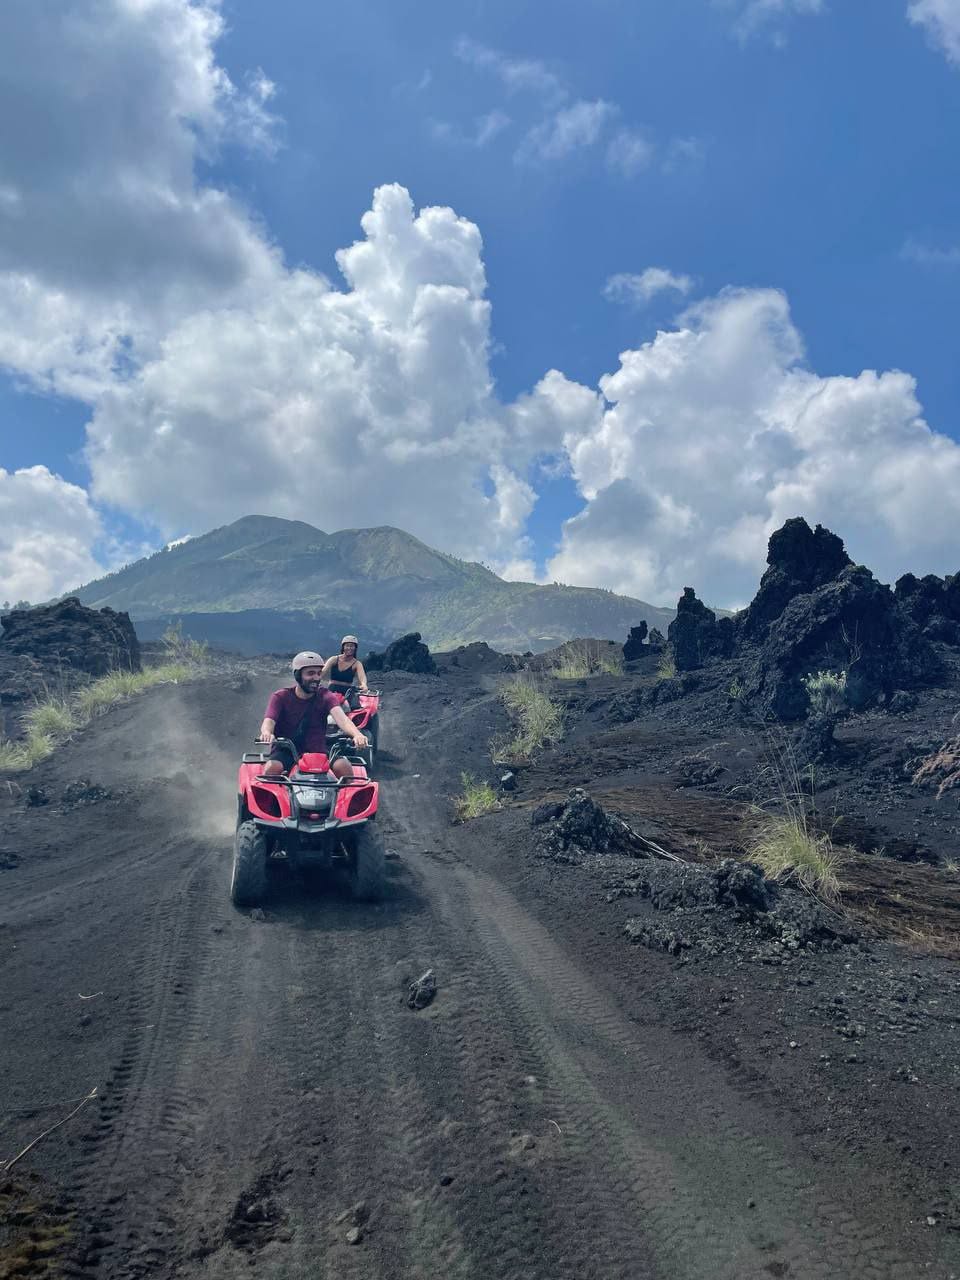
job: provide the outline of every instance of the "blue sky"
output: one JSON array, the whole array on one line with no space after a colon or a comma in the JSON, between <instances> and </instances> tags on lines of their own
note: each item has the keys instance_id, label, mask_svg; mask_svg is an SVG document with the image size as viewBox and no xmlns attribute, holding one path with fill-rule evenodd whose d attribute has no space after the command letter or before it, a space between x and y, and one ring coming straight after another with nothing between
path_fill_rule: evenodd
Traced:
<instances>
[{"instance_id":1,"label":"blue sky","mask_svg":"<svg viewBox=\"0 0 960 1280\"><path fill-rule=\"evenodd\" d=\"M903 569L956 571L956 524L944 514L938 536L918 529L918 514L957 504L960 389L954 316L960 279L959 74L960 0L805 0L552 3L499 2L326 4L152 0L134 22L128 0L60 1L63 14L98 15L141 68L139 80L108 79L86 133L94 168L120 187L133 165L143 189L217 194L236 261L212 263L203 232L177 230L154 264L155 224L143 217L144 197L120 209L109 241L92 235L65 249L51 214L48 242L14 228L0 270L70 302L71 356L53 352L41 323L0 344L1 465L9 473L43 466L67 485L64 533L73 549L59 579L9 545L9 594L42 595L157 543L259 509L335 527L389 520L444 548L492 562L509 574L598 583L666 602L688 579L720 603L739 603L762 566L764 539L786 513L826 519L887 579ZM292 270L362 294L338 269L335 252L363 239L359 219L384 183L407 189L414 209L448 207L483 238L450 256L418 258L402 318L381 298L362 303L363 323L347 344L358 371L341 398L326 395L340 333L315 320L299 335L296 398L287 396ZM264 457L260 439L303 414L303 443L322 464L348 429L356 456L388 478L350 500L347 476L319 498L284 471L292 450ZM71 178L39 145L33 155L0 156L0 219ZM415 296L434 284L468 290L461 304L489 301L489 313L456 311L457 354L444 350L441 325L419 332ZM200 322L221 307L242 315L271 357L255 377L221 344L224 322ZM726 458L741 452L740 495L699 500L708 479L678 459L704 459L722 438ZM193 48L210 54L186 106L173 102L177 22L198 19ZM114 140L102 124L154 73L138 135ZM50 528L64 492L37 475L5 499L11 512L47 503ZM131 356L77 375L78 353L119 333ZM427 354L384 409L388 358L426 346ZM378 278L412 279L389 227L376 245ZM28 126L45 87L43 67L33 84L12 78ZM669 271L682 286L655 291L639 283L650 267ZM47 114L88 109L82 90L47 102ZM143 281L153 271L178 285L162 303ZM564 375L556 396L534 393L549 369ZM411 509L393 499L413 467L425 490L410 481ZM906 372L875 387L859 380L863 370ZM324 350L314 380L302 375L305 351ZM811 426L812 406L834 398L833 416ZM397 436L422 433L422 452L412 459ZM618 358L652 344L631 375ZM283 299L282 316L261 314L269 291ZM883 454L860 495L858 467ZM747 417L762 426L741 439L734 424ZM241 426L231 417L231 384L244 412ZM440 496L445 488L474 496L464 505ZM913 394L928 432L919 440ZM216 347L202 370L195 353Z\"/></svg>"}]
</instances>

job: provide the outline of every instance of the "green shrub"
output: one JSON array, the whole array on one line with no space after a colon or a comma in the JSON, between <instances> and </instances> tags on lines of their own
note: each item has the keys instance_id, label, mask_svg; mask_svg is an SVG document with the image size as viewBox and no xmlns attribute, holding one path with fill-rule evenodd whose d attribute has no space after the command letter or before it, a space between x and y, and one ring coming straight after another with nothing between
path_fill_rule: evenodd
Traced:
<instances>
[{"instance_id":1,"label":"green shrub","mask_svg":"<svg viewBox=\"0 0 960 1280\"><path fill-rule=\"evenodd\" d=\"M496 761L526 760L548 743L559 741L563 735L563 718L561 708L531 680L518 678L504 685L500 695L516 726L516 732L510 740L494 745L494 757Z\"/></svg>"},{"instance_id":2,"label":"green shrub","mask_svg":"<svg viewBox=\"0 0 960 1280\"><path fill-rule=\"evenodd\" d=\"M455 800L455 810L456 818L461 821L477 817L499 808L498 797L491 785L485 781L478 781L470 774L465 772L461 774L463 793Z\"/></svg>"},{"instance_id":3,"label":"green shrub","mask_svg":"<svg viewBox=\"0 0 960 1280\"><path fill-rule=\"evenodd\" d=\"M807 676L802 681L807 692L811 709L816 714L836 714L846 707L847 671L834 672L821 671Z\"/></svg>"}]
</instances>

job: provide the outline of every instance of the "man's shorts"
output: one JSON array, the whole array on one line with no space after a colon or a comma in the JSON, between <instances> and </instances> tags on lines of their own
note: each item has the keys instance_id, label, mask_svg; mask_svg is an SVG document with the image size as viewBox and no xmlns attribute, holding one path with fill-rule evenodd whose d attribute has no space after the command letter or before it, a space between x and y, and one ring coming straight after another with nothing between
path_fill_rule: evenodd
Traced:
<instances>
[{"instance_id":1,"label":"man's shorts","mask_svg":"<svg viewBox=\"0 0 960 1280\"><path fill-rule=\"evenodd\" d=\"M274 743L267 758L269 760L277 760L281 762L283 767L284 772L289 772L297 762L297 758L291 750L287 746Z\"/></svg>"}]
</instances>

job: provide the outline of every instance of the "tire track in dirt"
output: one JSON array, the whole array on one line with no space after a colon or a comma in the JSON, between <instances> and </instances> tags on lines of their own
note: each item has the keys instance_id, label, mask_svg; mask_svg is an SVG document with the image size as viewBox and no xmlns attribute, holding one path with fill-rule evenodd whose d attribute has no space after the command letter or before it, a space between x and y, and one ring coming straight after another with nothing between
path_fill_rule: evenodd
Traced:
<instances>
[{"instance_id":1,"label":"tire track in dirt","mask_svg":"<svg viewBox=\"0 0 960 1280\"><path fill-rule=\"evenodd\" d=\"M125 1013L130 1025L119 1061L99 1095L99 1116L94 1129L86 1134L89 1150L76 1196L89 1224L73 1257L80 1273L136 1278L166 1263L177 1221L163 1210L175 1198L174 1187L182 1165L184 1146L190 1143L201 1109L196 1098L177 1084L177 1068L182 1058L203 1039L206 1029L195 994L208 978L209 907L213 890L209 861L199 861L152 914L138 969L147 980L131 994Z\"/></svg>"},{"instance_id":2,"label":"tire track in dirt","mask_svg":"<svg viewBox=\"0 0 960 1280\"><path fill-rule=\"evenodd\" d=\"M791 1275L818 1276L852 1275L894 1277L922 1274L911 1263L832 1200L822 1203L807 1175L790 1164L768 1139L753 1132L754 1120L705 1063L695 1090L681 1072L681 1054L689 1060L690 1049L667 1045L662 1032L656 1056L554 943L548 932L522 911L506 890L475 871L457 869L478 909L478 928L489 937L491 956L499 959L502 982L511 985L526 1018L539 1032L566 1102L585 1130L602 1135L607 1154L623 1168L621 1185L629 1198L641 1203L648 1228L653 1224L667 1274L697 1277L739 1277L772 1275L771 1266L787 1266ZM638 1106L634 1114L604 1098L601 1084L623 1070L625 1062L637 1088Z\"/></svg>"},{"instance_id":3,"label":"tire track in dirt","mask_svg":"<svg viewBox=\"0 0 960 1280\"><path fill-rule=\"evenodd\" d=\"M476 903L458 879L456 859L450 856L446 865L417 860L417 873L429 898L437 931L450 940L445 949L449 970L443 974L443 1002L456 1008L458 1067L468 1096L476 1101L463 1129L463 1176L492 1191L482 1215L470 1204L462 1205L464 1234L470 1244L476 1274L524 1278L570 1276L591 1278L640 1277L656 1274L641 1242L641 1224L628 1201L618 1196L605 1171L605 1160L579 1143L557 1142L543 1115L543 1082L552 1075L552 1065L538 1041L535 1024L523 1009L485 936ZM415 784L401 780L393 783L395 829L403 844L414 849L455 840L438 803L427 798Z\"/></svg>"}]
</instances>

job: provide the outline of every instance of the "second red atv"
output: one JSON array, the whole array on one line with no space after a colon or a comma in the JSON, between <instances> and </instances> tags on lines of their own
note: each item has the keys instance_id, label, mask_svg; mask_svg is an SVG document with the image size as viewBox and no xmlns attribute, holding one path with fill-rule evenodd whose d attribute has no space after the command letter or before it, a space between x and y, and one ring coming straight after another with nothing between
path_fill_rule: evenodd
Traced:
<instances>
[{"instance_id":1,"label":"second red atv","mask_svg":"<svg viewBox=\"0 0 960 1280\"><path fill-rule=\"evenodd\" d=\"M364 759L368 773L372 774L375 757L378 748L380 717L382 698L380 690L371 689L364 694L353 688L347 698L344 709L349 718L368 739L368 747L361 751L360 755ZM334 726L333 719L328 717L328 735Z\"/></svg>"},{"instance_id":2,"label":"second red atv","mask_svg":"<svg viewBox=\"0 0 960 1280\"><path fill-rule=\"evenodd\" d=\"M282 871L341 870L347 874L354 898L373 901L382 895L385 876L385 852L376 822L379 784L369 778L365 763L346 735L328 742L328 753L299 753L291 741L278 738L275 744L288 747L298 762L288 774L265 776L262 771L269 749L261 743L259 752L244 753L238 776L238 812L230 895L237 907L254 907L264 899L272 876ZM337 779L329 770L330 763L340 755L352 764L353 778Z\"/></svg>"}]
</instances>

